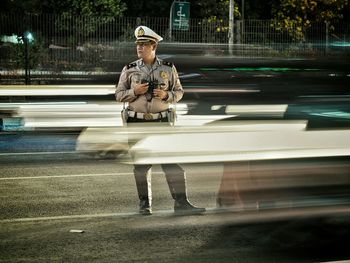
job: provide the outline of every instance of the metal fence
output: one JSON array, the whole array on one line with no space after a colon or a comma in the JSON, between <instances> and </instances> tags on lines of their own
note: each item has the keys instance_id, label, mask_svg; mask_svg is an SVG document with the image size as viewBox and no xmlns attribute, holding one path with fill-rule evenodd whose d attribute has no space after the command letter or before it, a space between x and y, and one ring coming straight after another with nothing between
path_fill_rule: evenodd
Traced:
<instances>
[{"instance_id":1,"label":"metal fence","mask_svg":"<svg viewBox=\"0 0 350 263\"><path fill-rule=\"evenodd\" d=\"M347 47L350 40L350 24L344 23L313 23L310 27L300 29L303 32L301 40L300 35L296 36L295 32L300 32L297 26L286 28L282 30L278 27L278 21L268 20L249 20L245 21L237 21L236 27L237 29L236 38L238 42L244 44L241 46L242 54L248 56L252 54L256 55L258 53L265 55L276 56L285 56L289 57L294 56L322 56L349 55L350 51ZM256 49L255 53L252 49Z\"/></svg>"},{"instance_id":2,"label":"metal fence","mask_svg":"<svg viewBox=\"0 0 350 263\"><path fill-rule=\"evenodd\" d=\"M235 55L249 57L272 56L320 56L349 53L349 48L342 44L350 42L350 25L338 23L334 24L314 23L307 29L303 30L305 34L303 41L295 38L291 33L297 29L279 30L276 26L276 21L264 20L254 20L236 21L234 27L234 45L228 45L228 19L191 19L189 30L172 30L172 36L169 35L169 18L129 18L64 16L49 14L32 15L20 16L16 14L0 14L0 35L1 39L0 52L0 65L3 76L8 70L23 69L25 56L30 60L29 67L33 69L58 71L67 70L108 70L115 67L116 63L129 60L135 54L134 39L134 29L139 25L149 26L162 36L166 45L161 46L167 53L172 52L171 43L181 43L181 52L185 54L193 52L200 54L207 54L213 51L215 55ZM28 46L29 55L25 53L25 47L23 40L24 32L32 32L34 39ZM9 39L17 39L18 43L10 43ZM185 48L196 44L198 44L196 48Z\"/></svg>"}]
</instances>

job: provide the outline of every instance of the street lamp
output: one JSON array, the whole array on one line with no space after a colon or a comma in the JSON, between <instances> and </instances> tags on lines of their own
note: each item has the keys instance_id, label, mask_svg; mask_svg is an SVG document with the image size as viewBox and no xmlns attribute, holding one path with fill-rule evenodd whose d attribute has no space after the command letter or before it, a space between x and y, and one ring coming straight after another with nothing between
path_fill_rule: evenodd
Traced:
<instances>
[{"instance_id":1,"label":"street lamp","mask_svg":"<svg viewBox=\"0 0 350 263\"><path fill-rule=\"evenodd\" d=\"M244 8L245 10L244 6L245 8L244 4L244 0L242 0L242 8L241 6L242 12L242 21L244 21Z\"/></svg>"},{"instance_id":2,"label":"street lamp","mask_svg":"<svg viewBox=\"0 0 350 263\"><path fill-rule=\"evenodd\" d=\"M30 73L29 56L29 44L33 42L34 40L33 34L31 32L27 31L25 31L23 37L24 45L24 49L25 57L24 55L25 65L25 84L28 85L30 84Z\"/></svg>"},{"instance_id":3,"label":"street lamp","mask_svg":"<svg viewBox=\"0 0 350 263\"><path fill-rule=\"evenodd\" d=\"M229 51L230 55L233 55L233 51L234 35L234 0L230 0L229 7L229 33L228 31L229 37Z\"/></svg>"},{"instance_id":4,"label":"street lamp","mask_svg":"<svg viewBox=\"0 0 350 263\"><path fill-rule=\"evenodd\" d=\"M245 7L244 4L244 0L242 0L242 8L241 6L242 10L242 43L244 43L244 18L245 20L244 15L244 11Z\"/></svg>"}]
</instances>

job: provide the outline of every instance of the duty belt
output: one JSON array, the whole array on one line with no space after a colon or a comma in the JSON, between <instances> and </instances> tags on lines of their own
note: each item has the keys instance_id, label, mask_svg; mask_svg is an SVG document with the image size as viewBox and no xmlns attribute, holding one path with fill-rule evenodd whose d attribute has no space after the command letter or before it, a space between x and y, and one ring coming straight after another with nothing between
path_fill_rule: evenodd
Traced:
<instances>
[{"instance_id":1,"label":"duty belt","mask_svg":"<svg viewBox=\"0 0 350 263\"><path fill-rule=\"evenodd\" d=\"M128 113L129 117L134 118L148 120L154 120L164 118L168 117L167 116L167 111L165 111L157 113L142 113L136 112L129 110Z\"/></svg>"}]
</instances>

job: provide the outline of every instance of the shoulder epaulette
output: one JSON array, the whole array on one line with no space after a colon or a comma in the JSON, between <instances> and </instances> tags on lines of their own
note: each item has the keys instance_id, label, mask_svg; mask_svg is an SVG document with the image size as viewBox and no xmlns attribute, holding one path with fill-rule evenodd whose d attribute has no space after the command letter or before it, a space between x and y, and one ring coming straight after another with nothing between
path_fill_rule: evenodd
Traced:
<instances>
[{"instance_id":1,"label":"shoulder epaulette","mask_svg":"<svg viewBox=\"0 0 350 263\"><path fill-rule=\"evenodd\" d=\"M173 65L173 63L166 61L162 61L162 64L167 66L172 67Z\"/></svg>"},{"instance_id":2,"label":"shoulder epaulette","mask_svg":"<svg viewBox=\"0 0 350 263\"><path fill-rule=\"evenodd\" d=\"M126 66L128 70L129 69L135 67L136 67L137 63L136 65L136 62L132 63L131 63Z\"/></svg>"}]
</instances>

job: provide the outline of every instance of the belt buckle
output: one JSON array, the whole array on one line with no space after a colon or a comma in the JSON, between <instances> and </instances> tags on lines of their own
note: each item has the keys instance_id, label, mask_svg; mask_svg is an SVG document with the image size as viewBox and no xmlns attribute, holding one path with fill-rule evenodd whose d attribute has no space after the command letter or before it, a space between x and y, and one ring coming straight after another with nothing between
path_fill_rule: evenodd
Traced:
<instances>
[{"instance_id":1,"label":"belt buckle","mask_svg":"<svg viewBox=\"0 0 350 263\"><path fill-rule=\"evenodd\" d=\"M147 120L153 120L153 117L151 113L144 113L144 119Z\"/></svg>"}]
</instances>

